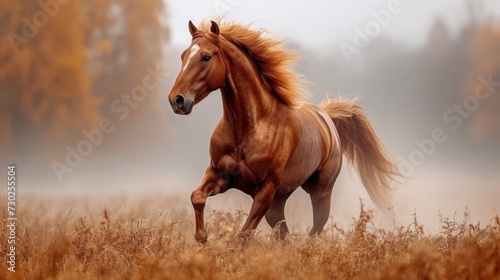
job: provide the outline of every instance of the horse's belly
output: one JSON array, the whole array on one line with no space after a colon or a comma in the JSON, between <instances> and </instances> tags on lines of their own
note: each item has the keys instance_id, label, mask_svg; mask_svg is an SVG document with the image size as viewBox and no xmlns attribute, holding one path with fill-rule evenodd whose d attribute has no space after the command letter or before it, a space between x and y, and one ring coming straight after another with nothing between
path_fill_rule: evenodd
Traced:
<instances>
[{"instance_id":1,"label":"horse's belly","mask_svg":"<svg viewBox=\"0 0 500 280\"><path fill-rule=\"evenodd\" d=\"M301 113L303 115L300 117L301 127L298 144L288 161L285 168L279 190L279 193L286 193L300 186L310 178L312 174L319 170L325 162L330 157L333 150L332 147L337 143L332 143L333 139L333 124L331 120L328 116L324 117L317 107L313 105L303 106Z\"/></svg>"},{"instance_id":2,"label":"horse's belly","mask_svg":"<svg viewBox=\"0 0 500 280\"><path fill-rule=\"evenodd\" d=\"M315 140L313 136L311 139L302 140L288 161L283 174L281 183L278 189L278 194L283 194L289 192L303 184L306 180L310 178L313 173L316 172L322 163L323 151L320 138Z\"/></svg>"}]
</instances>

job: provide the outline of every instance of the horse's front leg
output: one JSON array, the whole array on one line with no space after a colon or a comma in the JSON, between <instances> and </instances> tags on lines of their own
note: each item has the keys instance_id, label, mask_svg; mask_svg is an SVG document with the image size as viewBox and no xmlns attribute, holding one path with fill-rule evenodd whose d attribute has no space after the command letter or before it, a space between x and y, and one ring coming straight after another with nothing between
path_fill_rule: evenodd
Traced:
<instances>
[{"instance_id":1,"label":"horse's front leg","mask_svg":"<svg viewBox=\"0 0 500 280\"><path fill-rule=\"evenodd\" d=\"M273 201L275 193L275 186L270 180L266 180L256 192L253 198L253 201L250 212L246 221L241 230L241 236L245 239L249 237L253 230L255 230L263 217L265 215Z\"/></svg>"},{"instance_id":2,"label":"horse's front leg","mask_svg":"<svg viewBox=\"0 0 500 280\"><path fill-rule=\"evenodd\" d=\"M207 232L204 223L204 210L206 202L207 197L217 194L224 191L227 187L228 183L227 178L223 176L219 176L218 172L213 166L209 166L207 169L201 185L191 193L191 201L194 209L195 215L196 224L195 235L195 239L199 242L204 244L207 240Z\"/></svg>"}]
</instances>

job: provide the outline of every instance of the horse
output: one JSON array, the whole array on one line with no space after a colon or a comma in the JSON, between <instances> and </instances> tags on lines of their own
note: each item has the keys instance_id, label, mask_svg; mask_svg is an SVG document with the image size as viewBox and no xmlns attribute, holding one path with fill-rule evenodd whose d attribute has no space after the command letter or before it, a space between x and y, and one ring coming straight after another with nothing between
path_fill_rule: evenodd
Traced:
<instances>
[{"instance_id":1,"label":"horse","mask_svg":"<svg viewBox=\"0 0 500 280\"><path fill-rule=\"evenodd\" d=\"M343 156L356 167L363 184L372 200L381 209L391 209L391 183L399 173L393 162L384 149L362 108L352 100L328 100L316 105L305 102L304 80L290 68L298 56L296 52L283 49L283 41L266 36L263 31L232 22L212 21L203 21L198 28L190 20L188 25L192 40L191 45L181 54L182 66L167 99L174 113L182 115L190 114L194 106L215 90L220 90L223 107L223 114L211 137L209 150L211 161L205 172L201 185L192 192L191 199L196 221L195 238L199 243L206 243L208 237L204 222L204 210L207 198L235 188L251 196L253 200L248 216L239 234L247 237L252 234L264 216L271 227L279 230L279 238L285 238L288 231L284 213L285 202L300 185L310 196L313 209L313 225L308 235L313 236L321 233L329 217L332 189L341 169Z\"/></svg>"}]
</instances>

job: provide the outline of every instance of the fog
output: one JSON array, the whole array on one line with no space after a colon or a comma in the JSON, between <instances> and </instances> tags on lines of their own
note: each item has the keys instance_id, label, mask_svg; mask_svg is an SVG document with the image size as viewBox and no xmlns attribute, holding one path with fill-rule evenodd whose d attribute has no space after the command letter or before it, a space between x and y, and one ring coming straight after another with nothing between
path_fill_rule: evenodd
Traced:
<instances>
[{"instance_id":1,"label":"fog","mask_svg":"<svg viewBox=\"0 0 500 280\"><path fill-rule=\"evenodd\" d=\"M64 163L68 161L68 148L75 150L79 142L87 140L80 130L94 131L99 126L77 126L76 141L59 143L54 149L61 153L41 157L31 156L31 152L16 153L5 161L15 163L19 171L19 190L21 194L99 196L118 194L177 196L190 207L189 194L198 185L209 162L208 148L210 136L222 113L220 94L214 91L187 116L176 116L167 105L166 97L180 68L180 54L190 43L187 20L197 23L224 10L227 19L267 29L270 34L286 39L286 48L297 50L302 56L295 69L309 81L310 102L317 103L328 97L359 98L358 103L365 107L369 117L388 151L407 177L394 184L394 209L397 215L396 226L411 223L414 212L429 230L439 230L439 214L459 220L467 206L471 214L471 223L486 223L499 212L500 186L500 50L500 3L493 1L373 1L367 3L360 1L231 1L219 0L200 3L193 1L166 1L167 13L162 20L170 29L170 39L162 45L163 58L157 60L166 73L157 92L152 93L132 111L132 115L140 110L148 113L137 118L113 119L116 129L103 135L102 143L92 147L92 151L81 158L72 170L59 177L54 170L54 162ZM348 225L359 210L359 197L370 208L374 208L355 171L346 162L332 194L331 221ZM286 214L294 230L304 230L312 225L310 198L299 188L287 203ZM208 199L207 209L249 209L252 200L236 190ZM390 14L379 22L374 14L383 17ZM476 95L478 86L484 95ZM384 220L378 214L375 221ZM28 131L25 137L33 137Z\"/></svg>"}]
</instances>

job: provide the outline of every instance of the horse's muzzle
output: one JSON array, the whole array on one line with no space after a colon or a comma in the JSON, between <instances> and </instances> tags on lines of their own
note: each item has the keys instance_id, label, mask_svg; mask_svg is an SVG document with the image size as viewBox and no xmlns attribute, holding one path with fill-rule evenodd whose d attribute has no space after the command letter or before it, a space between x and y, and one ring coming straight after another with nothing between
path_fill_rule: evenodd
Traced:
<instances>
[{"instance_id":1,"label":"horse's muzzle","mask_svg":"<svg viewBox=\"0 0 500 280\"><path fill-rule=\"evenodd\" d=\"M174 112L174 113L182 115L187 115L191 113L194 103L192 99L186 98L181 95L176 95L174 98L169 100L169 101Z\"/></svg>"}]
</instances>

